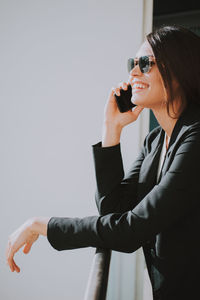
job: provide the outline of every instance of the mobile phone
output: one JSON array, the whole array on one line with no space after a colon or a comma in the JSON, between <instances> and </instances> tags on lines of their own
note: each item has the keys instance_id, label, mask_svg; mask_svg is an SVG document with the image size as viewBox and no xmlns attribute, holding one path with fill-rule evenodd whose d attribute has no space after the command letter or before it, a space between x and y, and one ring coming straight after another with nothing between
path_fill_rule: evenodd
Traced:
<instances>
[{"instance_id":1,"label":"mobile phone","mask_svg":"<svg viewBox=\"0 0 200 300\"><path fill-rule=\"evenodd\" d=\"M121 113L126 112L130 110L134 107L137 106L131 102L132 92L132 88L130 84L129 85L127 90L120 89L120 96L115 95L117 105Z\"/></svg>"}]
</instances>

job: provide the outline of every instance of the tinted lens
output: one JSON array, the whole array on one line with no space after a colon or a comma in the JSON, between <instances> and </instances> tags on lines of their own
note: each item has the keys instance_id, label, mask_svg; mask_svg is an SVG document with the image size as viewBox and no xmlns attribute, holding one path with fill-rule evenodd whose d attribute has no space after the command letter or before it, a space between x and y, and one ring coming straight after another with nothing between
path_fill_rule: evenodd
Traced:
<instances>
[{"instance_id":1,"label":"tinted lens","mask_svg":"<svg viewBox=\"0 0 200 300\"><path fill-rule=\"evenodd\" d=\"M139 66L142 73L145 73L149 71L150 64L149 63L149 57L147 56L143 56L139 58Z\"/></svg>"},{"instance_id":2,"label":"tinted lens","mask_svg":"<svg viewBox=\"0 0 200 300\"><path fill-rule=\"evenodd\" d=\"M130 72L134 67L136 65L134 63L134 59L133 58L129 58L128 61L127 65L129 74Z\"/></svg>"}]
</instances>

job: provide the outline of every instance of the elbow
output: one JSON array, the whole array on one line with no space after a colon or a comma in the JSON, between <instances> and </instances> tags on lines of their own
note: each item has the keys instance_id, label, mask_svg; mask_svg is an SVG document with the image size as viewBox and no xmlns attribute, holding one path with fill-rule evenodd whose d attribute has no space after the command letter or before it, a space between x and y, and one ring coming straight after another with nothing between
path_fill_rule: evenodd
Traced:
<instances>
[{"instance_id":1,"label":"elbow","mask_svg":"<svg viewBox=\"0 0 200 300\"><path fill-rule=\"evenodd\" d=\"M96 192L95 198L96 206L98 210L100 216L103 216L111 212L111 211L108 210L107 205L104 205L105 201L104 200L106 199L98 197L97 193Z\"/></svg>"}]
</instances>

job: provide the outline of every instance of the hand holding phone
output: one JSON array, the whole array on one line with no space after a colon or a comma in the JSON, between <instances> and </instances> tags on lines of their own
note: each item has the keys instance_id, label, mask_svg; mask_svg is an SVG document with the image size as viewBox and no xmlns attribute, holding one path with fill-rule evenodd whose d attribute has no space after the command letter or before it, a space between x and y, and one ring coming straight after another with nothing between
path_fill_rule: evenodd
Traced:
<instances>
[{"instance_id":1,"label":"hand holding phone","mask_svg":"<svg viewBox=\"0 0 200 300\"><path fill-rule=\"evenodd\" d=\"M130 110L134 107L137 106L131 102L132 92L132 88L130 84L129 85L127 90L120 89L120 96L115 95L117 105L121 113L126 112Z\"/></svg>"},{"instance_id":2,"label":"hand holding phone","mask_svg":"<svg viewBox=\"0 0 200 300\"><path fill-rule=\"evenodd\" d=\"M124 127L133 122L136 121L139 115L143 111L143 107L136 105L131 102L132 94L132 88L129 82L122 82L115 88L113 87L110 91L104 110L103 128L102 133L102 147L107 147L117 145L120 141L121 132ZM130 109L135 106L136 106L134 110ZM125 112L127 113L120 113ZM127 90L124 89L127 88Z\"/></svg>"}]
</instances>

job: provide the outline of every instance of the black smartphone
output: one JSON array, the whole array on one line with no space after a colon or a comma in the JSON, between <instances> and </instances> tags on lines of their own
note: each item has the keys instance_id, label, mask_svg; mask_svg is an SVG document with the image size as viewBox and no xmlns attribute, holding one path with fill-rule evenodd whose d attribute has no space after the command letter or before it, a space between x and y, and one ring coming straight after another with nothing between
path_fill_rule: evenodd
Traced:
<instances>
[{"instance_id":1,"label":"black smartphone","mask_svg":"<svg viewBox=\"0 0 200 300\"><path fill-rule=\"evenodd\" d=\"M130 110L134 107L137 106L131 102L132 92L132 88L130 84L129 85L127 90L120 89L120 96L117 96L115 93L115 96L118 108L119 108L120 112L126 112Z\"/></svg>"}]
</instances>

